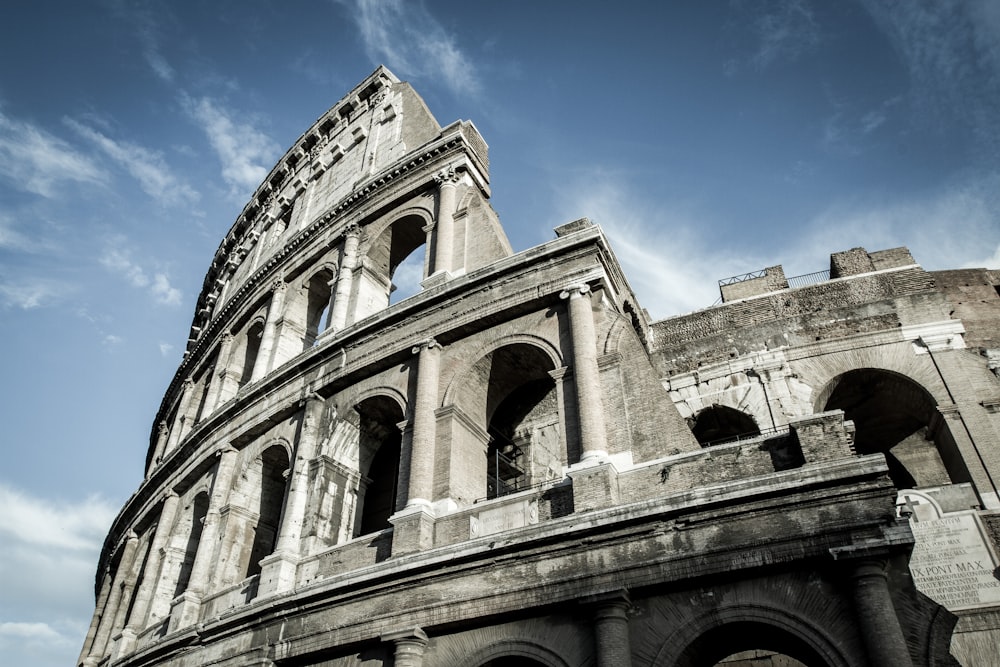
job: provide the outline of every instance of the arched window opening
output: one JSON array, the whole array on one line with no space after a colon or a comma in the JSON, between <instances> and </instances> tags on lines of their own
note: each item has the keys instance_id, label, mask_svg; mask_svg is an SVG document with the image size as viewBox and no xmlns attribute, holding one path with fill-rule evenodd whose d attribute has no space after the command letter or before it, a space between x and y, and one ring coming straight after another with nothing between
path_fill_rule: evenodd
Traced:
<instances>
[{"instance_id":1,"label":"arched window opening","mask_svg":"<svg viewBox=\"0 0 1000 667\"><path fill-rule=\"evenodd\" d=\"M257 575L261 570L260 561L274 551L285 496L286 476L289 466L288 456L284 448L280 446L269 447L254 463L252 471L248 471L248 479L259 480L259 494L255 507L251 506L257 515L256 524L253 528L253 541L245 571L245 577Z\"/></svg>"},{"instance_id":2,"label":"arched window opening","mask_svg":"<svg viewBox=\"0 0 1000 667\"><path fill-rule=\"evenodd\" d=\"M917 488L969 481L969 475L946 426L938 416L935 401L922 387L901 375L876 369L857 369L846 373L837 378L823 409L827 410L842 409L846 418L855 424L855 449L859 455L881 453L886 456L890 476L897 488Z\"/></svg>"},{"instance_id":3,"label":"arched window opening","mask_svg":"<svg viewBox=\"0 0 1000 667\"><path fill-rule=\"evenodd\" d=\"M183 593L188 587L195 558L202 533L204 521L207 514L209 503L208 492L202 491L195 496L189 508L184 508L188 511L185 519L187 534L187 538L183 546L183 556L173 594L174 598Z\"/></svg>"},{"instance_id":4,"label":"arched window opening","mask_svg":"<svg viewBox=\"0 0 1000 667\"><path fill-rule=\"evenodd\" d=\"M391 276L391 287L389 303L394 304L418 293L421 289L421 283L423 279L424 253L424 247L420 246L415 249L393 269Z\"/></svg>"},{"instance_id":5,"label":"arched window opening","mask_svg":"<svg viewBox=\"0 0 1000 667\"><path fill-rule=\"evenodd\" d=\"M724 405L714 404L698 412L694 419L692 431L699 443L704 447L756 436L760 434L760 429L752 416L741 411Z\"/></svg>"},{"instance_id":6,"label":"arched window opening","mask_svg":"<svg viewBox=\"0 0 1000 667\"><path fill-rule=\"evenodd\" d=\"M249 327L245 335L244 348L242 358L242 368L238 384L241 388L250 381L253 375L254 367L259 353L264 326L263 322L258 321Z\"/></svg>"},{"instance_id":7,"label":"arched window opening","mask_svg":"<svg viewBox=\"0 0 1000 667\"><path fill-rule=\"evenodd\" d=\"M390 294L394 291L393 278L397 278L399 294L392 298L394 302L411 294L406 293L425 276L424 261L424 248L426 240L425 222L422 217L411 215L395 221L373 240L362 262L363 270L358 288L356 320L362 318L390 305ZM416 255L410 260L411 255Z\"/></svg>"},{"instance_id":8,"label":"arched window opening","mask_svg":"<svg viewBox=\"0 0 1000 667\"><path fill-rule=\"evenodd\" d=\"M311 347L315 344L318 337L329 325L329 319L332 291L333 273L328 269L324 269L313 276L308 283L307 295L305 331L304 338L304 349Z\"/></svg>"},{"instance_id":9,"label":"arched window opening","mask_svg":"<svg viewBox=\"0 0 1000 667\"><path fill-rule=\"evenodd\" d=\"M355 408L359 414L360 448L360 472L362 476L357 500L355 536L373 533L391 527L388 519L396 511L401 442L401 432L397 424L403 420L402 410L396 402L384 396L368 398Z\"/></svg>"},{"instance_id":10,"label":"arched window opening","mask_svg":"<svg viewBox=\"0 0 1000 667\"><path fill-rule=\"evenodd\" d=\"M554 369L551 359L538 348L525 344L515 344L500 348L488 356L489 370L486 397L487 432L489 439L487 450L487 473L486 498L495 498L524 489L546 478L561 475L562 454L558 436L558 411L555 383L549 373Z\"/></svg>"},{"instance_id":11,"label":"arched window opening","mask_svg":"<svg viewBox=\"0 0 1000 667\"><path fill-rule=\"evenodd\" d=\"M828 667L829 663L805 640L790 632L762 622L741 621L730 623L711 629L700 636L685 649L675 664L679 667Z\"/></svg>"}]
</instances>

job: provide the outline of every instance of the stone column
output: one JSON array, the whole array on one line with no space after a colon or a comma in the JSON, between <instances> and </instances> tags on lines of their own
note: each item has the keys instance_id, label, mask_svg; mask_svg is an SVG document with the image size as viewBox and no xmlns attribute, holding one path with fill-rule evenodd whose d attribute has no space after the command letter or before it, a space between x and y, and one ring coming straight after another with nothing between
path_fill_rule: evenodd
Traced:
<instances>
[{"instance_id":1,"label":"stone column","mask_svg":"<svg viewBox=\"0 0 1000 667\"><path fill-rule=\"evenodd\" d=\"M83 664L90 665L96 662L98 658L89 659L95 640L109 597L113 582L110 573L106 572L103 577L101 589L96 602L95 609L85 640L85 643L77 660L77 664Z\"/></svg>"},{"instance_id":2,"label":"stone column","mask_svg":"<svg viewBox=\"0 0 1000 667\"><path fill-rule=\"evenodd\" d=\"M596 462L607 458L606 432L599 370L596 349L596 334L591 301L591 291L588 284L570 286L560 294L560 298L568 300L572 346L574 384L576 389L578 418L582 453L581 462Z\"/></svg>"},{"instance_id":3,"label":"stone column","mask_svg":"<svg viewBox=\"0 0 1000 667\"><path fill-rule=\"evenodd\" d=\"M219 400L228 375L227 371L233 338L232 333L226 332L221 337L218 351L216 355L215 370L209 378L209 386L206 397L204 411L206 416L212 413L223 401Z\"/></svg>"},{"instance_id":4,"label":"stone column","mask_svg":"<svg viewBox=\"0 0 1000 667\"><path fill-rule=\"evenodd\" d=\"M411 629L388 633L382 635L382 641L394 643L394 658L393 663L394 667L422 667L424 654L428 643L428 637L421 628L416 627Z\"/></svg>"},{"instance_id":5,"label":"stone column","mask_svg":"<svg viewBox=\"0 0 1000 667\"><path fill-rule=\"evenodd\" d=\"M131 571L133 567L138 543L138 537L134 532L128 534L118 568L115 573L112 585L90 653L84 665L96 665L107 652L109 639L112 633L115 620L122 605L127 581L132 580ZM129 602L125 599L126 608Z\"/></svg>"},{"instance_id":6,"label":"stone column","mask_svg":"<svg viewBox=\"0 0 1000 667\"><path fill-rule=\"evenodd\" d=\"M594 623L596 662L597 667L626 667L631 665L631 654L627 613L630 606L630 602L626 594L616 594L609 599L597 603L594 610Z\"/></svg>"},{"instance_id":7,"label":"stone column","mask_svg":"<svg viewBox=\"0 0 1000 667\"><path fill-rule=\"evenodd\" d=\"M164 458L170 431L166 421L161 421L158 425L158 430L157 439L151 464L147 473L147 477Z\"/></svg>"},{"instance_id":8,"label":"stone column","mask_svg":"<svg viewBox=\"0 0 1000 667\"><path fill-rule=\"evenodd\" d=\"M220 362L218 366L219 390L213 406L213 410L226 403L238 393L241 373L233 370L232 347L234 337L231 332L226 332L222 338L223 350L220 350ZM225 356L221 355L224 349Z\"/></svg>"},{"instance_id":9,"label":"stone column","mask_svg":"<svg viewBox=\"0 0 1000 667\"><path fill-rule=\"evenodd\" d=\"M874 559L865 559L848 563L853 586L853 595L858 625L872 666L912 667L911 659L888 589L885 561Z\"/></svg>"},{"instance_id":10,"label":"stone column","mask_svg":"<svg viewBox=\"0 0 1000 667\"><path fill-rule=\"evenodd\" d=\"M322 397L314 393L304 400L302 424L290 472L288 488L274 552L262 560L262 568L258 591L259 597L275 592L290 590L294 587L296 570L300 551L300 543L308 499L309 467L316 455L319 425L325 405Z\"/></svg>"},{"instance_id":11,"label":"stone column","mask_svg":"<svg viewBox=\"0 0 1000 667\"><path fill-rule=\"evenodd\" d=\"M197 619L202 599L208 589L215 558L215 550L218 540L220 512L227 500L235 469L238 451L230 445L218 453L220 458L212 485L208 508L186 591L174 603L171 612L170 631L193 624Z\"/></svg>"},{"instance_id":12,"label":"stone column","mask_svg":"<svg viewBox=\"0 0 1000 667\"><path fill-rule=\"evenodd\" d=\"M434 178L438 185L437 217L435 225L436 235L434 265L434 274L451 272L453 268L454 247L454 218L456 187L460 179L452 165L436 173Z\"/></svg>"},{"instance_id":13,"label":"stone column","mask_svg":"<svg viewBox=\"0 0 1000 667\"><path fill-rule=\"evenodd\" d=\"M169 491L164 499L140 587L136 595L135 601L119 646L119 656L131 652L137 635L147 626L147 618L154 591L160 580L162 559L174 522L179 501L176 493Z\"/></svg>"},{"instance_id":14,"label":"stone column","mask_svg":"<svg viewBox=\"0 0 1000 667\"><path fill-rule=\"evenodd\" d=\"M349 304L352 290L354 273L357 266L360 235L359 225L351 224L344 231L344 246L342 259L329 319L331 328L335 331L341 330L347 326Z\"/></svg>"},{"instance_id":15,"label":"stone column","mask_svg":"<svg viewBox=\"0 0 1000 667\"><path fill-rule=\"evenodd\" d=\"M172 451L178 446L183 437L184 425L192 391L194 384L193 380L189 377L182 382L182 388L181 395L178 402L178 408L175 416L166 447L165 453Z\"/></svg>"},{"instance_id":16,"label":"stone column","mask_svg":"<svg viewBox=\"0 0 1000 667\"><path fill-rule=\"evenodd\" d=\"M276 328L277 322L283 315L284 300L288 285L282 279L278 279L272 285L272 296L263 330L261 343L258 352L251 378L251 382L256 382L263 378L271 369L271 363L275 346Z\"/></svg>"},{"instance_id":17,"label":"stone column","mask_svg":"<svg viewBox=\"0 0 1000 667\"><path fill-rule=\"evenodd\" d=\"M433 339L428 339L413 348L412 353L418 355L416 391L413 413L413 426L408 484L407 507L430 505L433 494L434 461L436 441L436 419L435 412L438 398L441 346Z\"/></svg>"}]
</instances>

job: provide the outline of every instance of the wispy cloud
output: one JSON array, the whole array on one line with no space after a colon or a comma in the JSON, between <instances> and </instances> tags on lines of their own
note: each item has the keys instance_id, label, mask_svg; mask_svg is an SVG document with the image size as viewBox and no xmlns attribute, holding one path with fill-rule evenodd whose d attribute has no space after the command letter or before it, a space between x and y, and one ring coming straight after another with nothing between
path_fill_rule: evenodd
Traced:
<instances>
[{"instance_id":1,"label":"wispy cloud","mask_svg":"<svg viewBox=\"0 0 1000 667\"><path fill-rule=\"evenodd\" d=\"M183 95L182 103L187 112L203 131L222 165L222 177L230 187L233 196L241 199L249 195L263 180L269 171L270 167L280 154L280 149L274 141L245 118L241 119L221 106L219 102L208 97L196 99Z\"/></svg>"},{"instance_id":2,"label":"wispy cloud","mask_svg":"<svg viewBox=\"0 0 1000 667\"><path fill-rule=\"evenodd\" d=\"M107 174L88 156L78 151L65 141L30 123L14 119L0 112L0 176L16 189L40 195L47 198L58 197L60 184L68 182L102 185L108 181Z\"/></svg>"},{"instance_id":3,"label":"wispy cloud","mask_svg":"<svg viewBox=\"0 0 1000 667\"><path fill-rule=\"evenodd\" d=\"M337 0L342 4L348 6L360 32L369 57L378 62L384 62L391 68L406 76L428 76L441 80L457 95L474 95L479 93L481 85L471 58L458 47L456 38L431 14L422 1L386 0Z\"/></svg>"},{"instance_id":4,"label":"wispy cloud","mask_svg":"<svg viewBox=\"0 0 1000 667\"><path fill-rule=\"evenodd\" d=\"M182 293L170 284L168 276L164 272L150 271L132 259L130 251L123 246L124 241L123 237L115 237L105 248L99 259L101 265L125 278L133 287L147 289L156 301L161 304L174 306L181 304Z\"/></svg>"},{"instance_id":5,"label":"wispy cloud","mask_svg":"<svg viewBox=\"0 0 1000 667\"><path fill-rule=\"evenodd\" d=\"M127 170L129 174L137 180L143 191L163 205L191 204L199 200L199 194L187 184L182 182L174 175L161 154L138 145L123 141L117 141L98 131L71 118L65 118L64 122L81 136L94 144L104 153Z\"/></svg>"},{"instance_id":6,"label":"wispy cloud","mask_svg":"<svg viewBox=\"0 0 1000 667\"><path fill-rule=\"evenodd\" d=\"M863 4L892 43L910 75L913 99L922 113L924 122L951 124L958 120L968 126L993 157L1000 157L1000 134L996 133L997 110L1000 106L1000 6L993 0L969 0L962 2L941 2L937 0L913 0L909 2L888 3L877 0L863 0Z\"/></svg>"},{"instance_id":7,"label":"wispy cloud","mask_svg":"<svg viewBox=\"0 0 1000 667\"><path fill-rule=\"evenodd\" d=\"M15 308L23 310L30 310L44 307L58 303L69 293L73 291L71 286L49 279L23 277L15 281L9 281L0 275L0 307L7 308Z\"/></svg>"},{"instance_id":8,"label":"wispy cloud","mask_svg":"<svg viewBox=\"0 0 1000 667\"><path fill-rule=\"evenodd\" d=\"M809 0L768 0L764 2L747 2L743 0L734 0L730 5L740 17L733 23L741 28L748 26L754 37L753 52L743 58L730 60L725 65L726 73L732 75L739 71L744 62L756 70L763 70L779 61L793 61L817 47L821 41L821 32Z\"/></svg>"},{"instance_id":9,"label":"wispy cloud","mask_svg":"<svg viewBox=\"0 0 1000 667\"><path fill-rule=\"evenodd\" d=\"M56 500L37 497L0 482L0 574L3 578L4 604L6 616L0 624L0 655L13 660L12 664L55 664L56 657L77 650L87 630L78 619L86 618L93 609L93 586L95 566L104 537L115 514L115 509L107 500L94 496L82 499Z\"/></svg>"},{"instance_id":10,"label":"wispy cloud","mask_svg":"<svg viewBox=\"0 0 1000 667\"><path fill-rule=\"evenodd\" d=\"M158 346L161 356L166 357L175 347L171 344L166 342L160 341Z\"/></svg>"}]
</instances>

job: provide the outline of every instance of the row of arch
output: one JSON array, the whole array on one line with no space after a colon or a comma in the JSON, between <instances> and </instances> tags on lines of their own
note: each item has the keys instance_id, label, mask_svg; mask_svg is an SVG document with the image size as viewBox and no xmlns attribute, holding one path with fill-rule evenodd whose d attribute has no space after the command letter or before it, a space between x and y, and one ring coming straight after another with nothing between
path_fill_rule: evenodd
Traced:
<instances>
[{"instance_id":1,"label":"row of arch","mask_svg":"<svg viewBox=\"0 0 1000 667\"><path fill-rule=\"evenodd\" d=\"M871 368L862 368L848 371L836 377L816 396L816 413L840 409L855 426L854 449L861 455L880 453L886 456L891 478L898 488L916 488L970 481L970 476L949 430L940 418L936 402L931 394L912 379L893 371ZM761 429L757 421L751 414L727 405L713 404L697 412L689 421L695 437L703 447L707 447L766 434L769 429Z\"/></svg>"}]
</instances>

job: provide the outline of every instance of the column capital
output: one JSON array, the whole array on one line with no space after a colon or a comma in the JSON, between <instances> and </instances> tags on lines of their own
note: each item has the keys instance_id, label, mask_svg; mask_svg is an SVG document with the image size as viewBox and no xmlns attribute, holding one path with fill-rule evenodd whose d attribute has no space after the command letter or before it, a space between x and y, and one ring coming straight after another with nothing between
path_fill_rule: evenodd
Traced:
<instances>
[{"instance_id":1,"label":"column capital","mask_svg":"<svg viewBox=\"0 0 1000 667\"><path fill-rule=\"evenodd\" d=\"M565 300L578 298L591 292L590 284L582 283L566 286L560 293L559 298Z\"/></svg>"},{"instance_id":2,"label":"column capital","mask_svg":"<svg viewBox=\"0 0 1000 667\"><path fill-rule=\"evenodd\" d=\"M429 338L415 344L412 349L412 354L417 355L424 349L431 350L437 349L439 350L444 348L433 338Z\"/></svg>"},{"instance_id":3,"label":"column capital","mask_svg":"<svg viewBox=\"0 0 1000 667\"><path fill-rule=\"evenodd\" d=\"M169 426L165 420L159 422L157 429L159 435L166 435L169 431Z\"/></svg>"},{"instance_id":4,"label":"column capital","mask_svg":"<svg viewBox=\"0 0 1000 667\"><path fill-rule=\"evenodd\" d=\"M342 233L345 238L352 237L356 238L360 236L361 232L361 228L359 224L355 223L350 223L344 227Z\"/></svg>"},{"instance_id":5,"label":"column capital","mask_svg":"<svg viewBox=\"0 0 1000 667\"><path fill-rule=\"evenodd\" d=\"M451 185L452 186L456 185L460 180L461 178L457 172L454 165L450 165L434 174L434 179L437 184L442 187Z\"/></svg>"},{"instance_id":6,"label":"column capital","mask_svg":"<svg viewBox=\"0 0 1000 667\"><path fill-rule=\"evenodd\" d=\"M238 453L238 449L231 445L227 445L219 448L213 455L220 458L224 455L228 453Z\"/></svg>"},{"instance_id":7,"label":"column capital","mask_svg":"<svg viewBox=\"0 0 1000 667\"><path fill-rule=\"evenodd\" d=\"M279 278L272 281L271 287L272 291L276 293L282 293L286 291L288 284L283 278Z\"/></svg>"}]
</instances>

